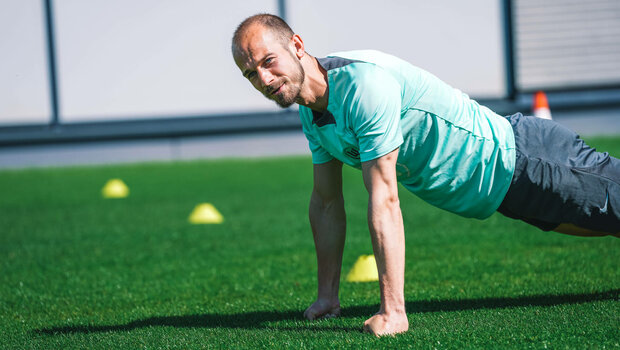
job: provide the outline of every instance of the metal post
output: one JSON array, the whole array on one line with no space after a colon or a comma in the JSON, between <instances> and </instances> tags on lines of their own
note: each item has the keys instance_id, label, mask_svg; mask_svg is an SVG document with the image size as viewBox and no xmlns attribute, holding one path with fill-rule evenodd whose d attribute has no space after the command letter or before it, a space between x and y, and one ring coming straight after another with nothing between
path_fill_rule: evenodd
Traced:
<instances>
[{"instance_id":1,"label":"metal post","mask_svg":"<svg viewBox=\"0 0 620 350\"><path fill-rule=\"evenodd\" d=\"M44 4L44 10L45 18L47 43L48 61L49 82L50 88L51 112L51 126L54 127L59 125L58 91L56 69L56 61L55 50L54 35L53 12L53 7L52 0L43 0Z\"/></svg>"},{"instance_id":2,"label":"metal post","mask_svg":"<svg viewBox=\"0 0 620 350\"><path fill-rule=\"evenodd\" d=\"M516 96L515 73L515 53L514 42L513 9L513 0L502 0L503 6L504 38L505 65L506 71L506 78L507 98L514 100Z\"/></svg>"},{"instance_id":3,"label":"metal post","mask_svg":"<svg viewBox=\"0 0 620 350\"><path fill-rule=\"evenodd\" d=\"M278 0L278 11L279 17L280 17L285 21L287 20L286 11L286 0Z\"/></svg>"}]
</instances>

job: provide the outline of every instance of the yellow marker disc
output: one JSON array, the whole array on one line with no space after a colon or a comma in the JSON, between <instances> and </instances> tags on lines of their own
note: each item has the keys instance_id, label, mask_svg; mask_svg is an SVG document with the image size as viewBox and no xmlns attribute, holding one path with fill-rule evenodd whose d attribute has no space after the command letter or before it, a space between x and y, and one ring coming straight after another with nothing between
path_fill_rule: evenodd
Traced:
<instances>
[{"instance_id":1,"label":"yellow marker disc","mask_svg":"<svg viewBox=\"0 0 620 350\"><path fill-rule=\"evenodd\" d=\"M347 276L346 280L349 282L363 282L378 281L378 272L374 255L363 255L358 258L353 267Z\"/></svg>"},{"instance_id":2,"label":"yellow marker disc","mask_svg":"<svg viewBox=\"0 0 620 350\"><path fill-rule=\"evenodd\" d=\"M123 181L119 179L110 179L105 185L102 189L102 196L105 198L126 198L129 194L129 189Z\"/></svg>"},{"instance_id":3,"label":"yellow marker disc","mask_svg":"<svg viewBox=\"0 0 620 350\"><path fill-rule=\"evenodd\" d=\"M203 203L198 205L197 205L190 215L189 219L190 223L195 224L219 224L224 221L223 217L219 211L210 203Z\"/></svg>"}]
</instances>

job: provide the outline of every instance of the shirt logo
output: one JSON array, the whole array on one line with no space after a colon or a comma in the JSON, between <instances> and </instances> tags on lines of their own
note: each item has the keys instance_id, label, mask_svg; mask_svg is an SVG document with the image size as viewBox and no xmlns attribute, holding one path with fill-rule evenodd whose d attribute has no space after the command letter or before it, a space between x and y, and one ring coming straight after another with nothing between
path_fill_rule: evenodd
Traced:
<instances>
[{"instance_id":1,"label":"shirt logo","mask_svg":"<svg viewBox=\"0 0 620 350\"><path fill-rule=\"evenodd\" d=\"M409 168L404 164L400 163L397 163L396 166L397 179L405 179L410 177L411 175Z\"/></svg>"},{"instance_id":2,"label":"shirt logo","mask_svg":"<svg viewBox=\"0 0 620 350\"><path fill-rule=\"evenodd\" d=\"M609 195L607 189L606 192L606 200L604 206L601 208L599 210L601 214L607 214L608 209L608 205Z\"/></svg>"},{"instance_id":3,"label":"shirt logo","mask_svg":"<svg viewBox=\"0 0 620 350\"><path fill-rule=\"evenodd\" d=\"M359 150L353 147L349 147L344 150L344 154L350 158L354 159L359 160L360 158Z\"/></svg>"}]
</instances>

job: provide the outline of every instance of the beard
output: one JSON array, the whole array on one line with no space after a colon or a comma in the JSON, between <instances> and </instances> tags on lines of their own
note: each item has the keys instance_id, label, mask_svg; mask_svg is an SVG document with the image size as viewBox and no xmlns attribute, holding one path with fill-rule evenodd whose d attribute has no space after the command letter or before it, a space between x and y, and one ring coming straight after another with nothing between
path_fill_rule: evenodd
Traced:
<instances>
[{"instance_id":1,"label":"beard","mask_svg":"<svg viewBox=\"0 0 620 350\"><path fill-rule=\"evenodd\" d=\"M272 95L269 98L273 99L281 108L287 108L296 103L298 97L301 91L305 78L305 72L300 62L291 54L294 59L295 64L295 71L291 74L290 78L285 80L284 83L283 88L286 87L287 89L282 91L279 95Z\"/></svg>"}]
</instances>

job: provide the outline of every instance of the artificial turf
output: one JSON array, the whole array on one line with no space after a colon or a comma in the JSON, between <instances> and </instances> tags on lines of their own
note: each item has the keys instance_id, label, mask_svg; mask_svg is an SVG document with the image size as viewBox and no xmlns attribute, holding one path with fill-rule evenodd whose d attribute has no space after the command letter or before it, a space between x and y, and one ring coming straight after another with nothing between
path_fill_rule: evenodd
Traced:
<instances>
[{"instance_id":1,"label":"artificial turf","mask_svg":"<svg viewBox=\"0 0 620 350\"><path fill-rule=\"evenodd\" d=\"M405 334L377 339L360 331L363 321L379 309L378 283L341 283L342 318L310 322L302 319L303 310L314 300L316 264L307 214L312 168L309 157L267 159L223 160L8 171L0 172L0 349L224 348L580 348L620 348L619 238L583 238L543 232L497 214L484 221L461 218L430 206L401 189L407 248L405 296L411 329ZM343 262L343 277L359 255L372 253L366 221L367 196L358 170L344 168L348 233ZM223 225L190 225L187 219L195 204L212 202L225 217ZM130 197L123 199L102 199L100 189L109 178L121 178L130 187ZM588 139L589 143L620 157L620 137Z\"/></svg>"}]
</instances>

